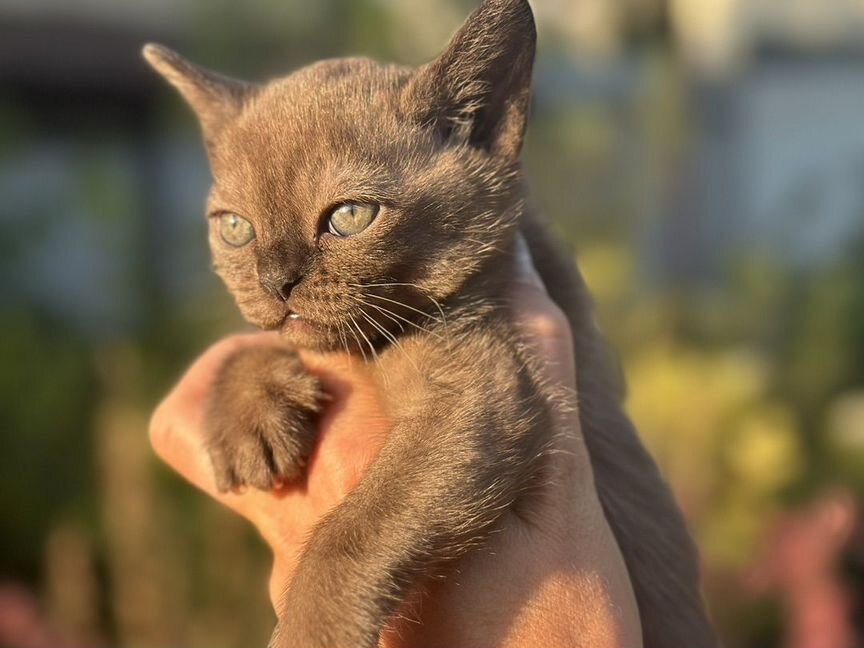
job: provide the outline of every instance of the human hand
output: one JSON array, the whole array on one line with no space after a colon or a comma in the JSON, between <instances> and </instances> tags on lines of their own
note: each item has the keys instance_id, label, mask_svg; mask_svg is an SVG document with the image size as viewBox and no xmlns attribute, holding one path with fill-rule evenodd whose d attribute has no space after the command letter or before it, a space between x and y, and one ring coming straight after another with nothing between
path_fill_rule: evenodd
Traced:
<instances>
[{"instance_id":1,"label":"human hand","mask_svg":"<svg viewBox=\"0 0 864 648\"><path fill-rule=\"evenodd\" d=\"M423 596L411 601L382 637L382 647L461 646L589 646L593 648L637 648L642 645L638 613L626 569L597 497L587 451L581 436L574 398L574 409L558 412L558 447L552 457L552 477L532 506L530 520L508 513L501 530L485 547L463 558L449 578L426 586ZM319 438L303 481L271 494L255 490L224 494L217 491L201 432L208 389L220 364L236 349L252 345L280 345L276 334L235 335L217 343L196 361L155 412L150 427L151 441L158 455L186 479L254 524L275 554L270 590L274 608L295 566L306 538L316 523L354 487L385 441L389 425L366 368L343 354L300 353L306 367L319 377L331 399L319 423ZM548 297L522 243L520 273L512 291L514 311L527 343L542 361L551 383L574 395L576 385L571 334L566 318Z\"/></svg>"}]
</instances>

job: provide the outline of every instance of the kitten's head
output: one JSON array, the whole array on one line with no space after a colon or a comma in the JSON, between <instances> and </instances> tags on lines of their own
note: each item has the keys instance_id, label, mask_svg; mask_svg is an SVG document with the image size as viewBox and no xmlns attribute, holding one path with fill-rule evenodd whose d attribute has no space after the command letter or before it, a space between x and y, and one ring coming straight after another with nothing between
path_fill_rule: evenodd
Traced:
<instances>
[{"instance_id":1,"label":"kitten's head","mask_svg":"<svg viewBox=\"0 0 864 648\"><path fill-rule=\"evenodd\" d=\"M264 86L238 82L197 67L164 47L147 45L144 56L183 95L200 119L214 180L208 203L209 237L216 268L251 324L281 331L300 346L323 349L383 342L435 315L437 303L452 296L513 238L522 198L519 156L526 124L536 37L531 10L526 0L485 0L436 60L415 70L358 59L324 60Z\"/></svg>"}]
</instances>

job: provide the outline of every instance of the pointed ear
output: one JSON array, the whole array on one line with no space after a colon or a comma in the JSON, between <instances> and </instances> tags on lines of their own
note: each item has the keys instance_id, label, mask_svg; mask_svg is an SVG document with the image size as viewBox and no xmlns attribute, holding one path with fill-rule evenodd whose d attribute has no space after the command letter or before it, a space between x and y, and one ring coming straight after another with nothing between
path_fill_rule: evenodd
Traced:
<instances>
[{"instance_id":1,"label":"pointed ear","mask_svg":"<svg viewBox=\"0 0 864 648\"><path fill-rule=\"evenodd\" d=\"M533 15L527 0L485 0L481 6L471 15L438 59L418 69L407 85L401 98L403 110L425 123L434 125L444 137L464 141L498 155L516 159L520 152L526 126L531 94L531 79L536 47L536 30Z\"/></svg>"},{"instance_id":2,"label":"pointed ear","mask_svg":"<svg viewBox=\"0 0 864 648\"><path fill-rule=\"evenodd\" d=\"M149 64L177 89L199 118L204 134L205 142L209 145L223 127L241 112L244 102L254 91L254 85L227 78L190 62L166 47L156 44L147 44L143 49L143 55Z\"/></svg>"}]
</instances>

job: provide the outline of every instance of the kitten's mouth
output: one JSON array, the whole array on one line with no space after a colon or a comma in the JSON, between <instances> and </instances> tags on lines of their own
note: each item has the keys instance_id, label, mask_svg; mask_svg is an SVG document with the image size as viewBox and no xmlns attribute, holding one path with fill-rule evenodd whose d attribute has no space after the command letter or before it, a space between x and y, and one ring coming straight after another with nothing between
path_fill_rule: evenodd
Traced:
<instances>
[{"instance_id":1,"label":"kitten's mouth","mask_svg":"<svg viewBox=\"0 0 864 648\"><path fill-rule=\"evenodd\" d=\"M289 327L303 323L309 323L304 320L302 315L298 313L288 309L280 324L280 328L284 328Z\"/></svg>"},{"instance_id":2,"label":"kitten's mouth","mask_svg":"<svg viewBox=\"0 0 864 648\"><path fill-rule=\"evenodd\" d=\"M276 328L279 333L300 347L324 351L331 350L339 344L339 325L307 316L306 313L297 312L287 307L280 323Z\"/></svg>"}]
</instances>

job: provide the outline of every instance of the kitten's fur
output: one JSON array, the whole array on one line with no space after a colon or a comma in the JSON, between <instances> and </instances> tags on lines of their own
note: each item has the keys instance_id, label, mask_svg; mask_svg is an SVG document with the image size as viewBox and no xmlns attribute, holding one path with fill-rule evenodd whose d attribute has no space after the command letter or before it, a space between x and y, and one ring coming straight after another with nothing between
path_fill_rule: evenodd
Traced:
<instances>
[{"instance_id":1,"label":"kitten's fur","mask_svg":"<svg viewBox=\"0 0 864 648\"><path fill-rule=\"evenodd\" d=\"M220 241L217 218L210 218L210 240L216 267L250 323L281 331L292 345L323 350L345 348L375 364L393 427L387 443L356 489L315 528L288 588L273 644L282 648L353 648L376 645L382 626L420 580L484 541L504 510L531 497L526 487L542 478L544 452L550 444L550 394L522 344L506 305L516 233L524 234L549 293L570 319L579 367L580 416L601 502L622 550L638 600L646 645L650 648L702 648L716 645L699 593L697 556L672 497L623 412L582 280L527 208L519 155L526 124L536 37L532 13L526 0L485 0L438 59L416 70L359 59L326 60L262 86L233 81L194 66L167 49L149 45L144 52L151 64L179 89L201 120L214 178L208 211L237 213L254 223L257 239L240 249ZM210 449L221 489L248 484L265 489L299 474L311 446L319 389L289 349L244 350L225 365L215 386L208 424ZM383 205L376 222L360 235L342 239L321 233L328 209L349 200ZM273 284L293 288L287 301L273 295Z\"/></svg>"}]
</instances>

